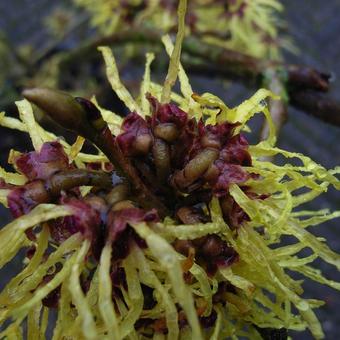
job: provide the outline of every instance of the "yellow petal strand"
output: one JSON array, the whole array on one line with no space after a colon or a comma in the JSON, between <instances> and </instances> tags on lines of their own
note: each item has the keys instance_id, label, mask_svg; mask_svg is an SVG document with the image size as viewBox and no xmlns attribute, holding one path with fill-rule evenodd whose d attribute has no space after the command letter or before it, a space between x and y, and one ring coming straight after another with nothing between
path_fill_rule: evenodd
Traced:
<instances>
[{"instance_id":1,"label":"yellow petal strand","mask_svg":"<svg viewBox=\"0 0 340 340\"><path fill-rule=\"evenodd\" d=\"M119 98L124 102L131 112L134 111L140 113L141 111L140 107L137 104L123 84L121 83L118 70L115 59L110 48L108 47L98 47L98 50L102 52L105 62L106 66L106 70L107 76L111 85L113 89L116 93Z\"/></svg>"},{"instance_id":2,"label":"yellow petal strand","mask_svg":"<svg viewBox=\"0 0 340 340\"><path fill-rule=\"evenodd\" d=\"M73 214L69 207L63 206L58 206L51 204L41 204L32 210L29 214L21 216L1 229L0 232L0 269L9 261L10 261L20 248L25 239L24 233L27 229L45 221Z\"/></svg>"},{"instance_id":3,"label":"yellow petal strand","mask_svg":"<svg viewBox=\"0 0 340 340\"><path fill-rule=\"evenodd\" d=\"M187 6L187 0L179 0L178 11L178 30L175 45L171 56L167 75L164 84L161 99L162 103L166 103L170 101L171 94L171 90L176 81L178 75L182 43L185 33L185 17Z\"/></svg>"},{"instance_id":4,"label":"yellow petal strand","mask_svg":"<svg viewBox=\"0 0 340 340\"><path fill-rule=\"evenodd\" d=\"M34 146L35 150L39 151L44 141L39 133L38 126L38 124L36 123L31 105L25 98L24 100L18 101L16 103L19 113L21 119L26 126L29 134L31 138L33 146Z\"/></svg>"},{"instance_id":5,"label":"yellow petal strand","mask_svg":"<svg viewBox=\"0 0 340 340\"><path fill-rule=\"evenodd\" d=\"M71 146L69 150L69 155L68 153L69 159L69 163L71 163L76 159L82 148L85 142L85 139L81 136L77 136L77 138L75 142Z\"/></svg>"},{"instance_id":6,"label":"yellow petal strand","mask_svg":"<svg viewBox=\"0 0 340 340\"><path fill-rule=\"evenodd\" d=\"M77 253L72 256L76 257L71 265L71 272L69 284L69 289L72 296L72 300L77 309L79 315L81 319L82 324L81 325L85 339L98 339L95 322L93 316L89 307L88 302L82 290L79 279L80 271L82 267L85 257L88 251L91 243L87 240L85 240L81 248Z\"/></svg>"},{"instance_id":7,"label":"yellow petal strand","mask_svg":"<svg viewBox=\"0 0 340 340\"><path fill-rule=\"evenodd\" d=\"M145 284L154 288L160 295L161 299L160 303L164 305L166 321L168 332L168 339L177 339L179 334L178 321L178 315L176 307L170 295L162 284L159 280L155 272L153 272L145 256L141 250L136 246L132 254L137 267L138 267L139 271L140 280Z\"/></svg>"},{"instance_id":8,"label":"yellow petal strand","mask_svg":"<svg viewBox=\"0 0 340 340\"><path fill-rule=\"evenodd\" d=\"M23 132L27 132L27 130L26 125L19 120L15 118L5 116L5 112L1 112L0 115L0 125L8 128L18 130Z\"/></svg>"},{"instance_id":9,"label":"yellow petal strand","mask_svg":"<svg viewBox=\"0 0 340 340\"><path fill-rule=\"evenodd\" d=\"M185 312L193 334L193 338L198 339L202 339L201 329L198 321L192 295L185 283L183 279L183 273L176 253L172 247L161 237L154 232L145 224L141 222L141 224L132 225L136 232L145 240L153 255L161 265L167 271L173 290L178 302L182 307Z\"/></svg>"},{"instance_id":10,"label":"yellow petal strand","mask_svg":"<svg viewBox=\"0 0 340 340\"><path fill-rule=\"evenodd\" d=\"M120 333L120 329L118 323L118 318L115 312L114 307L112 300L112 281L110 276L111 260L112 247L111 244L106 244L102 251L99 267L99 275L98 298L99 309L104 322L110 339L121 339Z\"/></svg>"},{"instance_id":11,"label":"yellow petal strand","mask_svg":"<svg viewBox=\"0 0 340 340\"><path fill-rule=\"evenodd\" d=\"M146 56L146 61L145 70L140 92L141 110L142 108L140 115L144 117L150 115L150 105L146 97L146 94L151 91L150 90L151 81L150 72L150 68L151 64L155 57L156 56L152 53L147 53Z\"/></svg>"},{"instance_id":12,"label":"yellow petal strand","mask_svg":"<svg viewBox=\"0 0 340 340\"><path fill-rule=\"evenodd\" d=\"M83 245L80 250L74 253L64 264L62 269L57 273L55 275L52 280L48 282L44 285L36 290L32 298L16 309L11 313L18 317L22 317L26 315L32 307L36 305L39 302L52 291L58 287L71 273L71 267L73 272L73 268L72 266L76 265L79 261L83 260L89 248L89 241L84 241Z\"/></svg>"},{"instance_id":13,"label":"yellow petal strand","mask_svg":"<svg viewBox=\"0 0 340 340\"><path fill-rule=\"evenodd\" d=\"M34 340L39 339L40 335L40 330L39 323L41 311L41 304L37 305L29 311L27 319L27 340Z\"/></svg>"}]
</instances>

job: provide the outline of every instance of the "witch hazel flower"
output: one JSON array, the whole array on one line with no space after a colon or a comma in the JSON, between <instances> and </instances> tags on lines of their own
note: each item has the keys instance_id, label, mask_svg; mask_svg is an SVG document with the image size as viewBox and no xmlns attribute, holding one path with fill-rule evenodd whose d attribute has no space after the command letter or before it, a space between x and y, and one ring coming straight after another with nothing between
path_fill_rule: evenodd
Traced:
<instances>
[{"instance_id":1,"label":"witch hazel flower","mask_svg":"<svg viewBox=\"0 0 340 340\"><path fill-rule=\"evenodd\" d=\"M301 210L300 206L322 194L330 187L340 190L339 169L327 170L306 156L275 147L276 136L268 108L262 105L266 98L276 96L262 88L249 99L234 108L229 108L217 97L209 93L201 95L193 93L187 77L179 62L180 38L173 47L169 36L164 41L171 61L166 82L163 87L150 80L150 64L153 57L149 54L139 97L136 101L120 81L115 59L108 47L100 48L105 60L108 78L114 90L131 112L124 118L101 108L94 99L74 98L66 93L49 89L29 89L24 92L25 100L17 102L21 119L3 117L0 123L6 127L23 130L29 133L35 150L25 153L12 152L11 162L17 172L0 171L1 179L0 202L10 209L14 220L0 230L0 269L7 265L22 248L26 250L22 271L8 281L0 296L0 338L46 338L49 315L53 310L58 319L51 325L54 339L119 339L132 338L191 339L257 338L286 339L289 331L309 329L314 338L322 338L323 332L313 310L323 302L303 296L302 280L295 280L291 275L292 270L310 279L340 290L340 284L326 278L311 264L317 257L339 269L340 257L322 240L309 232L307 228L340 216L339 212ZM29 101L41 108L58 124L79 135L73 146L44 129L35 120ZM255 145L247 144L246 123L258 112L263 112L271 128L268 139ZM269 155L281 155L287 160L283 166L262 159ZM85 139L97 146L98 152L90 154L81 151ZM171 88L178 75L182 92L176 95ZM300 257L299 252L307 247L312 255ZM281 242L287 234L294 242L288 245ZM294 157L300 164L290 162Z\"/></svg>"}]
</instances>

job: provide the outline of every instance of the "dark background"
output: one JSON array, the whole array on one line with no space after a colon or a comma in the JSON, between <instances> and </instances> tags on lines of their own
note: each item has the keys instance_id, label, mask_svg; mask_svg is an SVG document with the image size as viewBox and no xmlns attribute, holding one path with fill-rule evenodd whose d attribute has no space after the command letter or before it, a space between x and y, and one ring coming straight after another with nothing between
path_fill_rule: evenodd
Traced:
<instances>
[{"instance_id":1,"label":"dark background","mask_svg":"<svg viewBox=\"0 0 340 340\"><path fill-rule=\"evenodd\" d=\"M340 22L339 18L340 8L340 0L313 0L305 1L287 0L282 1L286 9L284 16L288 23L287 32L293 39L300 51L298 55L287 54L285 59L291 62L313 66L320 70L331 71L335 77L331 94L340 101ZM279 146L288 150L304 153L328 168L332 168L340 164L340 129L333 127L289 107L289 120L282 130ZM0 0L0 30L9 36L14 45L28 41L38 48L47 42L48 36L43 25L43 21L56 5L69 5L69 1L33 0ZM340 301L338 292L318 284L305 281L305 296L311 298L318 298L326 301L326 305L317 312L322 324L327 339L333 340L339 339L338 330L340 319ZM247 97L251 92L239 84L225 84L221 86L221 81L202 78L196 76L192 77L194 90L198 93L208 91L216 94L230 104L236 104ZM13 148L23 151L31 149L29 140L22 135L12 133L0 127L0 161L2 167L6 162L9 149ZM340 253L340 239L339 220L333 220L312 230L317 234L326 237L331 248ZM328 193L308 205L308 209L317 209L328 208L335 210L340 208L340 193L330 189ZM4 286L5 282L19 269L21 260L17 259L14 263L0 271L0 289ZM316 265L321 267L327 277L340 282L340 275L333 267L321 261L316 261ZM10 218L6 210L1 207L0 214L1 218L0 225L5 225ZM302 334L291 334L294 339L311 339L309 332ZM72 38L68 38L68 44L72 44ZM0 65L0 72L4 71Z\"/></svg>"}]
</instances>

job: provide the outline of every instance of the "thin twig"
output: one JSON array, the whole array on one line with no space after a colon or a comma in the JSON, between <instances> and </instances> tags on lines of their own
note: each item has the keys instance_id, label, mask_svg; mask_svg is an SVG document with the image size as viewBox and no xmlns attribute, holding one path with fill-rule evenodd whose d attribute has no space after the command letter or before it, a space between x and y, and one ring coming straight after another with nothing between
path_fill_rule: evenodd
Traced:
<instances>
[{"instance_id":1,"label":"thin twig","mask_svg":"<svg viewBox=\"0 0 340 340\"><path fill-rule=\"evenodd\" d=\"M340 127L340 103L329 98L326 94L318 92L314 90L302 90L298 91L294 91L290 92L290 98L292 105L305 112L323 121L336 126Z\"/></svg>"},{"instance_id":2,"label":"thin twig","mask_svg":"<svg viewBox=\"0 0 340 340\"><path fill-rule=\"evenodd\" d=\"M231 78L236 78L244 82L256 85L262 84L264 72L270 67L280 68L285 75L288 89L292 99L291 104L296 107L316 117L332 124L339 125L338 123L333 123L338 121L339 103L332 99L319 95L311 98L312 94L317 94L317 91L326 92L329 90L329 75L307 66L295 65L291 65L276 61L269 61L256 58L234 51L210 45L195 37L190 37L184 40L182 49L183 55L182 59L185 69L202 74L214 75L218 77ZM66 72L69 67L78 63L97 52L95 47L105 45L112 45L116 46L130 43L157 46L161 45L161 36L160 32L148 30L138 30L132 27L129 30L103 37L96 37L87 42L83 45L65 55L60 62L60 73ZM312 89L316 91L304 93L307 89ZM330 110L331 113L326 112L325 107ZM308 100L304 104L303 100Z\"/></svg>"},{"instance_id":3,"label":"thin twig","mask_svg":"<svg viewBox=\"0 0 340 340\"><path fill-rule=\"evenodd\" d=\"M237 77L259 80L263 77L263 73L270 67L276 67L281 69L286 73L288 86L301 87L314 89L322 91L328 91L330 75L307 66L287 64L279 61L265 60L246 55L231 49L227 49L206 43L192 36L187 38L183 42L182 51L191 57L195 57L198 64L203 63L213 65L219 70L226 74ZM94 38L90 41L69 53L61 60L61 66L65 66L74 62L78 62L85 56L91 54L96 51L97 46L112 45L116 46L130 43L139 44L150 44L156 46L161 45L161 35L159 32L147 30L136 30L132 29L107 36ZM183 62L185 66L185 58Z\"/></svg>"},{"instance_id":4,"label":"thin twig","mask_svg":"<svg viewBox=\"0 0 340 340\"><path fill-rule=\"evenodd\" d=\"M312 89L316 91L328 92L330 75L307 66L287 64L277 61L270 61L257 58L243 54L239 52L210 45L195 37L190 37L184 40L182 49L183 53L182 63L189 72L198 72L202 74L214 75L220 77L235 78L244 82L253 84L257 86L262 83L265 72L270 68L279 68L286 78L286 84L292 93L297 90L300 94L303 90ZM128 43L141 44L149 44L155 46L159 46L161 42L161 37L158 32L145 30L134 30L133 28L128 31L121 32L109 36L96 38L77 49L69 53L61 62L61 69L66 70L69 65L82 59L85 55L89 55L95 51L97 46L104 45L112 45L117 46ZM304 105L299 101L294 100L291 104L319 118L327 121L332 124L335 119L321 118L324 112L323 107L325 107L324 97L322 97L322 104L317 105L317 99L314 100L313 111L309 105ZM336 109L340 104L329 98L329 109ZM318 111L319 106L321 111Z\"/></svg>"},{"instance_id":5,"label":"thin twig","mask_svg":"<svg viewBox=\"0 0 340 340\"><path fill-rule=\"evenodd\" d=\"M31 65L37 65L39 64L50 55L53 51L55 49L70 35L88 21L89 19L87 15L82 15L81 17L77 16L77 17L76 21L72 22L70 26L65 31L62 35L55 40L50 41L49 43L36 53L30 62Z\"/></svg>"}]
</instances>

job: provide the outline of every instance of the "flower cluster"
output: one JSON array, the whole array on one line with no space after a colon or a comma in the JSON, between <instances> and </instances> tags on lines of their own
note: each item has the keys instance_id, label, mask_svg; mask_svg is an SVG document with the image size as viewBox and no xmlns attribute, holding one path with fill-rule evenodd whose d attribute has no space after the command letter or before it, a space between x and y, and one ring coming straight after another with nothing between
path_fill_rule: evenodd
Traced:
<instances>
[{"instance_id":1,"label":"flower cluster","mask_svg":"<svg viewBox=\"0 0 340 340\"><path fill-rule=\"evenodd\" d=\"M310 330L315 338L322 338L323 332L313 310L321 305L320 301L303 297L302 281L291 278L290 271L295 271L315 281L340 290L340 284L326 278L309 264L318 257L340 269L340 257L321 240L308 231L309 227L339 216L340 212L298 210L299 206L315 198L332 186L339 191L338 168L329 171L305 156L275 147L275 133L265 99L274 95L263 88L237 107L229 108L217 97L208 93L202 95L194 94L182 67L177 61L169 66L169 74L178 72L181 88L181 95L169 91L170 100L163 100L168 85L160 86L150 80L150 64L154 56L149 54L138 100L134 99L120 80L116 64L110 49L102 47L110 84L131 112L124 118L100 107L94 99L75 98L65 93L49 89L32 89L24 92L24 96L42 109L61 126L77 133L77 140L71 145L44 129L35 121L31 105L27 100L17 102L20 120L0 114L2 126L29 132L35 151L22 154L12 149L9 159L16 172L1 170L0 202L9 207L15 219L0 230L0 268L6 265L22 248L26 250L23 270L7 283L0 295L1 338L21 338L25 329L29 339L45 338L50 309L57 309L57 319L53 327L53 339L106 338L164 338L223 339L228 337L269 338L287 338L287 330ZM255 145L248 145L245 135L247 121L258 112L265 113L270 129L268 139ZM97 146L99 153L91 154L81 152L85 138ZM282 167L263 158L279 154L287 159ZM169 38L164 38L164 42L168 51L176 51ZM296 241L286 246L281 241L286 234ZM299 257L300 250L310 248L311 256ZM298 159L299 165L288 162L292 158Z\"/></svg>"},{"instance_id":2,"label":"flower cluster","mask_svg":"<svg viewBox=\"0 0 340 340\"><path fill-rule=\"evenodd\" d=\"M257 57L278 58L279 54L278 49L288 44L285 40L278 37L279 22L279 14L284 9L279 0L264 1L260 0L228 0L209 0L205 1L194 0L188 1L187 28L191 33L200 36L205 41L215 45L233 49ZM94 3L90 0L73 0L76 4L84 8L90 13L92 25L100 30L103 34L107 35L121 31L127 26L134 26L139 28L155 28L165 33L173 32L177 27L176 18L177 1L158 1L132 0L101 0Z\"/></svg>"}]
</instances>

